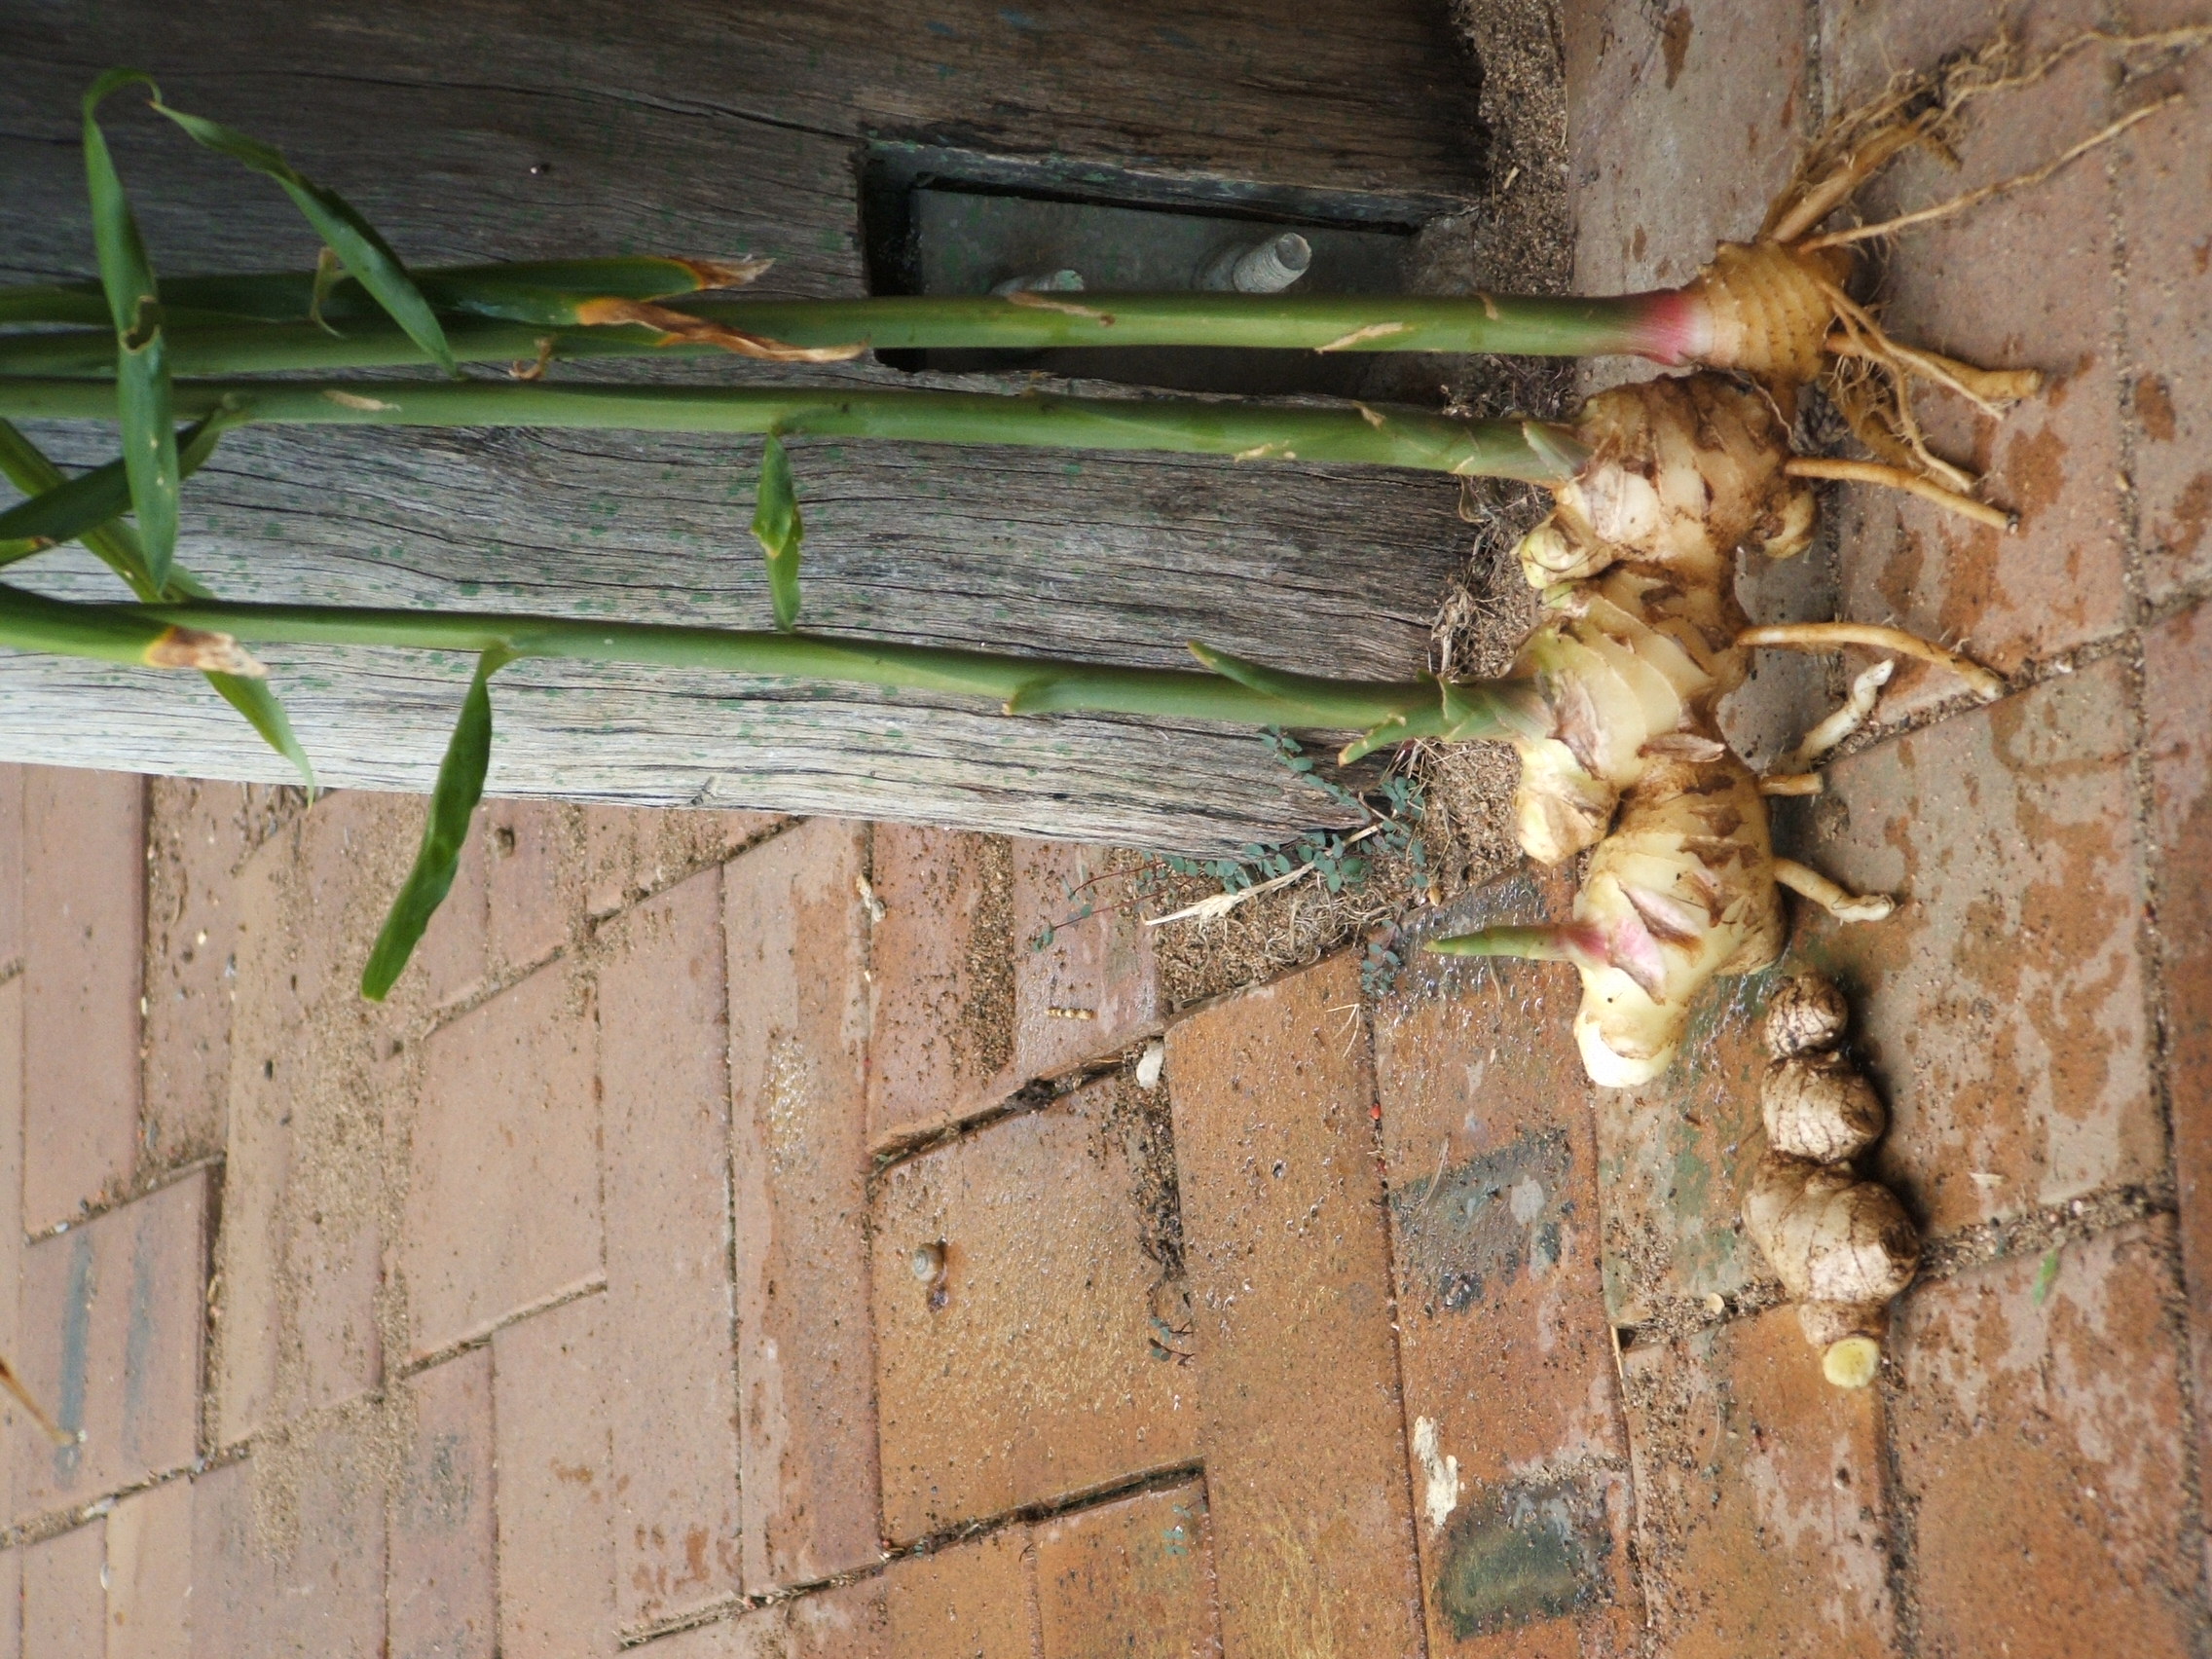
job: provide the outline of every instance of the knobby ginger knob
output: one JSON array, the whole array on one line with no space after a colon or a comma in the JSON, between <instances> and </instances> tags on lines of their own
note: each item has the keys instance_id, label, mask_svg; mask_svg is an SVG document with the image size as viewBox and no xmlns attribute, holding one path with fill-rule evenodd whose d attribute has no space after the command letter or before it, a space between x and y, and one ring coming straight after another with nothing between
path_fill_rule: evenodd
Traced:
<instances>
[{"instance_id":1,"label":"knobby ginger knob","mask_svg":"<svg viewBox=\"0 0 2212 1659\"><path fill-rule=\"evenodd\" d=\"M1771 1063L1761 1084L1762 1120L1773 1151L1822 1163L1845 1162L1872 1146L1886 1128L1886 1109L1868 1082L1856 1069L1832 1053L1791 1054Z\"/></svg>"},{"instance_id":2,"label":"knobby ginger knob","mask_svg":"<svg viewBox=\"0 0 2212 1659\"><path fill-rule=\"evenodd\" d=\"M1785 979L1772 996L1764 1019L1763 1038L1769 1052L1777 1058L1829 1050L1841 1042L1848 1019L1848 1005L1840 991L1823 976L1803 973Z\"/></svg>"}]
</instances>

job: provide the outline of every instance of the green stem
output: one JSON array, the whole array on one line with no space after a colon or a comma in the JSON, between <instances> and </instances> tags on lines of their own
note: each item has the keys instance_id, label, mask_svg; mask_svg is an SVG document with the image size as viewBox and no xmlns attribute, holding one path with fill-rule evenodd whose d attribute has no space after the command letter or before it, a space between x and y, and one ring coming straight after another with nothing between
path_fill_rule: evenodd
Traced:
<instances>
[{"instance_id":1,"label":"green stem","mask_svg":"<svg viewBox=\"0 0 2212 1659\"><path fill-rule=\"evenodd\" d=\"M598 621L502 612L453 612L199 600L159 604L66 604L0 584L0 645L67 653L73 627L105 653L119 619L166 624L258 645L329 645L444 650L730 672L759 677L834 682L988 697L1013 710L1109 713L1261 727L1282 725L1341 729L1396 721L1406 738L1440 735L1451 720L1433 680L1394 682L1280 676L1273 691L1214 673L1105 665L790 632Z\"/></svg>"},{"instance_id":2,"label":"green stem","mask_svg":"<svg viewBox=\"0 0 2212 1659\"><path fill-rule=\"evenodd\" d=\"M1572 924L1496 925L1471 934L1432 939L1423 947L1437 954L1471 957L1500 957L1583 964L1593 960L1594 950L1589 931Z\"/></svg>"},{"instance_id":3,"label":"green stem","mask_svg":"<svg viewBox=\"0 0 2212 1659\"><path fill-rule=\"evenodd\" d=\"M1262 459L1384 465L1559 484L1570 477L1589 453L1568 428L1535 421L1466 421L1418 410L1259 405L1187 398L1095 398L853 387L553 386L528 383L263 382L231 380L175 382L172 406L180 415L199 417L231 407L243 422L313 424L559 427L858 437L1117 451L1153 450ZM97 381L0 378L0 418L114 419L114 391Z\"/></svg>"},{"instance_id":4,"label":"green stem","mask_svg":"<svg viewBox=\"0 0 2212 1659\"><path fill-rule=\"evenodd\" d=\"M1547 355L1642 354L1668 362L1681 361L1688 298L1671 291L1601 298L1272 295L1203 293L1053 296L1041 305L989 296L889 296L865 299L697 301L676 309L720 324L805 348L862 343L874 350L1179 346ZM184 298L170 347L173 373L199 375L396 366L428 362L425 354L387 319L364 317L345 322L340 338L308 321L205 326ZM552 328L449 313L448 339L458 358L478 361L532 359L549 332L560 357L709 351L709 345L660 344L646 328ZM113 340L48 333L0 341L0 374L112 374ZM85 321L82 298L65 289L0 291L0 321ZM420 274L425 292L438 299L437 273Z\"/></svg>"},{"instance_id":5,"label":"green stem","mask_svg":"<svg viewBox=\"0 0 2212 1659\"><path fill-rule=\"evenodd\" d=\"M439 613L375 608L198 603L134 608L164 622L226 633L250 643L385 645L481 652L503 645L517 656L728 671L764 677L820 680L986 696L1005 703L1037 686L1071 677L1084 684L1084 710L1257 725L1309 722L1317 711L1203 672L1104 666L940 647L833 638L806 633L593 621L509 613ZM1372 719L1439 702L1432 684L1346 682L1339 689Z\"/></svg>"}]
</instances>

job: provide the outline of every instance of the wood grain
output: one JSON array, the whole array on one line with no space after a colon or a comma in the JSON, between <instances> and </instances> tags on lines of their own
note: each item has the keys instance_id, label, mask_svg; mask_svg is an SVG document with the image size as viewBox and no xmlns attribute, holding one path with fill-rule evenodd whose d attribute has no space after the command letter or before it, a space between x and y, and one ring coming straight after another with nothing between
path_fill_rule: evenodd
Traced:
<instances>
[{"instance_id":1,"label":"wood grain","mask_svg":"<svg viewBox=\"0 0 2212 1659\"><path fill-rule=\"evenodd\" d=\"M640 250L777 255L765 291L819 295L864 292L856 196L863 143L877 136L1287 190L1365 190L1447 202L1476 185L1469 71L1448 44L1440 4L1317 0L1289 13L1240 3L816 5L387 4L363 19L271 3L182 9L133 1L18 10L0 75L0 278L87 275L92 260L74 122L77 92L125 42L174 101L267 137L357 203L407 257L421 262ZM1135 663L1177 663L1190 637L1307 671L1401 676L1421 666L1432 600L1460 553L1451 482L1414 475L1214 461L812 442L792 449L807 522L805 625L830 631ZM586 433L242 431L187 486L181 561L226 595L765 624L768 599L749 523L757 442ZM720 679L533 665L501 675L494 792L628 801L768 806L1213 850L1333 819L1249 734L1092 719L1008 719L977 704ZM0 757L276 780L283 770L211 695L184 680L6 655ZM276 682L329 783L424 789L459 701L463 666L388 652L274 652ZM293 210L268 184L199 151L115 99L108 128L159 267L173 272L305 265L313 243ZM88 561L53 554L13 573L50 593L112 593ZM36 435L71 464L112 454L112 430L51 426ZM671 378L756 374L739 365L656 364ZM895 371L858 364L840 376L913 385Z\"/></svg>"}]
</instances>

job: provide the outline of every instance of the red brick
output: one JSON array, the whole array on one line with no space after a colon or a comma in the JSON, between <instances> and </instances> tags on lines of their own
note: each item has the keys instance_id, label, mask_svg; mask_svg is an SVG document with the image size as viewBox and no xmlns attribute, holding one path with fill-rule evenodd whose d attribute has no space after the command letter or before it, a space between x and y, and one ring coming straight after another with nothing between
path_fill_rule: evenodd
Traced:
<instances>
[{"instance_id":1,"label":"red brick","mask_svg":"<svg viewBox=\"0 0 2212 1659\"><path fill-rule=\"evenodd\" d=\"M1038 1659L1036 1552L1026 1529L1014 1528L895 1563L886 1572L885 1602L890 1652L900 1659Z\"/></svg>"},{"instance_id":2,"label":"red brick","mask_svg":"<svg viewBox=\"0 0 2212 1659\"><path fill-rule=\"evenodd\" d=\"M345 1400L375 1385L382 1375L387 1126L405 1105L408 1065L391 1033L395 1017L361 1000L355 985L361 955L408 855L399 838L406 802L366 795L336 795L275 834L249 857L238 877L238 971L230 1035L233 1054L226 1127L226 1194L218 1259L221 1292L215 1334L216 1438L232 1445L265 1424Z\"/></svg>"},{"instance_id":3,"label":"red brick","mask_svg":"<svg viewBox=\"0 0 2212 1659\"><path fill-rule=\"evenodd\" d=\"M1760 0L1751 7L1646 7L1624 0L1606 0L1567 12L1567 86L1577 231L1575 291L1616 294L1689 280L1719 240L1747 240L1757 230L1770 197L1786 184L1797 158L1801 131L1810 124L1804 10L1795 0Z\"/></svg>"},{"instance_id":4,"label":"red brick","mask_svg":"<svg viewBox=\"0 0 2212 1659\"><path fill-rule=\"evenodd\" d=\"M23 1551L21 1618L23 1650L29 1659L102 1659L105 1649L105 1602L102 1587L105 1566L103 1526L95 1522L29 1546Z\"/></svg>"},{"instance_id":5,"label":"red brick","mask_svg":"<svg viewBox=\"0 0 2212 1659\"><path fill-rule=\"evenodd\" d=\"M642 1650L652 1659L889 1659L884 1579L874 1577L811 1592L656 1640Z\"/></svg>"},{"instance_id":6,"label":"red brick","mask_svg":"<svg viewBox=\"0 0 2212 1659\"><path fill-rule=\"evenodd\" d=\"M886 824L874 830L872 881L883 912L873 931L873 1063L870 1074L869 1118L871 1141L878 1146L922 1133L994 1105L1012 1091L1014 1014L1014 866L1012 844L1005 838Z\"/></svg>"},{"instance_id":7,"label":"red brick","mask_svg":"<svg viewBox=\"0 0 2212 1659\"><path fill-rule=\"evenodd\" d=\"M1715 1295L1730 1299L1774 1281L1770 1269L1741 1229L1741 1198L1760 1153L1757 1083L1767 1059L1757 1038L1757 1020L1777 975L1714 980L1698 998L1677 1060L1664 1076L1634 1089L1595 1089L1598 1157L1608 1177L1600 1194L1604 1232L1603 1284L1610 1320L1619 1325L1642 1324ZM1564 982L1559 1018L1568 1017Z\"/></svg>"},{"instance_id":8,"label":"red brick","mask_svg":"<svg viewBox=\"0 0 2212 1659\"><path fill-rule=\"evenodd\" d=\"M740 1586L736 1376L731 1273L730 1120L719 871L709 869L641 905L601 936L610 954L598 977L608 1290L603 1320L611 1367L606 1375L615 1473L618 1609L624 1627L653 1623L736 1592Z\"/></svg>"},{"instance_id":9,"label":"red brick","mask_svg":"<svg viewBox=\"0 0 2212 1659\"><path fill-rule=\"evenodd\" d=\"M2069 1199L2110 1185L2161 1178L2165 1133L2154 1102L2139 939L2143 877L2136 830L2124 663L2111 660L1853 756L1828 772L1833 805L1814 817L1829 832L1813 840L1809 857L1851 888L1899 894L1901 910L1886 924L1840 927L1816 918L1808 933L1812 954L1850 991L1870 1074L1889 1101L1894 1124L1880 1147L1879 1170L1936 1231Z\"/></svg>"},{"instance_id":10,"label":"red brick","mask_svg":"<svg viewBox=\"0 0 2212 1659\"><path fill-rule=\"evenodd\" d=\"M237 978L240 907L236 872L253 848L252 793L248 786L185 779L155 779L148 782L148 907L144 987L146 995L143 1146L158 1168L223 1152L225 1143L232 1014Z\"/></svg>"},{"instance_id":11,"label":"red brick","mask_svg":"<svg viewBox=\"0 0 2212 1659\"><path fill-rule=\"evenodd\" d=\"M2132 469L2143 548L2142 576L2154 605L2212 577L2212 322L2201 300L2212 261L2212 160L2203 141L2201 111L2212 92L2212 62L2200 52L2170 76L2171 84L2130 91L2130 108L2154 91L2184 90L2190 101L2148 119L2120 142L2119 212L2127 254L2127 278L2122 290L2131 367ZM2132 5L2134 26L2156 28L2202 21L2200 13L2170 2Z\"/></svg>"},{"instance_id":12,"label":"red brick","mask_svg":"<svg viewBox=\"0 0 2212 1659\"><path fill-rule=\"evenodd\" d=\"M771 813L719 810L673 810L589 805L581 809L587 908L592 916L604 915L682 880L705 866L723 862L790 821Z\"/></svg>"},{"instance_id":13,"label":"red brick","mask_svg":"<svg viewBox=\"0 0 2212 1659\"><path fill-rule=\"evenodd\" d=\"M1841 616L1897 625L1956 644L2004 672L2111 635L2127 621L2118 374L2106 293L2113 266L2109 164L2100 157L1961 215L1908 232L1891 263L1882 322L1901 339L1984 364L2042 368L2050 387L1994 421L1942 391L1920 391L1914 404L1933 449L1988 477L1987 497L2021 513L2017 535L1978 527L1896 492L1851 485L1834 494L1843 534ZM2110 75L2099 53L2079 53L2029 92L1975 102L1956 142L1960 167L1909 153L1862 196L1868 216L1928 204L2037 166L2108 122ZM1870 97L1898 65L1932 66L1944 52L1988 40L2005 16L1997 5L1961 6L1950 0L1828 0L1823 35L1834 55L1831 99ZM1887 719L1958 695L1957 681L1937 670L1902 661L1882 704ZM2078 3L2038 8L2024 36L2037 51L2101 19L2093 6Z\"/></svg>"},{"instance_id":14,"label":"red brick","mask_svg":"<svg viewBox=\"0 0 2212 1659\"><path fill-rule=\"evenodd\" d=\"M599 1111L594 1096L595 1033L590 988L572 970L554 963L435 1031L424 1044L400 1257L406 1280L414 1352L432 1353L546 1300L597 1280L603 1273Z\"/></svg>"},{"instance_id":15,"label":"red brick","mask_svg":"<svg viewBox=\"0 0 2212 1659\"><path fill-rule=\"evenodd\" d=\"M482 811L473 818L451 887L413 953L394 993L436 1010L446 1010L475 999L495 982L490 958L490 853ZM421 796L402 797L409 818L405 829L410 845L418 844L427 804Z\"/></svg>"},{"instance_id":16,"label":"red brick","mask_svg":"<svg viewBox=\"0 0 2212 1659\"><path fill-rule=\"evenodd\" d=\"M24 937L25 991L23 1224L39 1234L129 1187L136 1167L140 1097L140 1002L143 984L145 857L142 779L122 774L37 767L24 773Z\"/></svg>"},{"instance_id":17,"label":"red brick","mask_svg":"<svg viewBox=\"0 0 2212 1659\"><path fill-rule=\"evenodd\" d=\"M2212 610L2200 606L2150 632L2145 639L2144 703L2155 803L2151 826L2157 855L2157 918L2165 994L2168 1086L2182 1251L2201 1401L2212 1382Z\"/></svg>"},{"instance_id":18,"label":"red brick","mask_svg":"<svg viewBox=\"0 0 2212 1659\"><path fill-rule=\"evenodd\" d=\"M36 1433L15 1436L15 1510L18 1519L74 1504L189 1463L197 1452L211 1178L198 1171L81 1226L39 1241L25 1251L18 1347L14 1357L27 1385L65 1430L83 1430L81 1444L57 1450Z\"/></svg>"},{"instance_id":19,"label":"red brick","mask_svg":"<svg viewBox=\"0 0 2212 1659\"><path fill-rule=\"evenodd\" d=\"M1416 1433L1412 1464L1430 1650L1436 1653L1562 1653L1628 1647L1641 1618L1628 1549L1629 1493L1618 1472L1626 1452L1612 1340L1601 1287L1600 1192L1590 1095L1568 1027L1579 985L1569 969L1416 957L1376 1021L1377 1070L1396 1277L1406 1419ZM1452 930L1542 913L1533 884L1515 878L1452 918ZM1551 1543L1560 1572L1543 1581L1501 1569L1500 1544Z\"/></svg>"},{"instance_id":20,"label":"red brick","mask_svg":"<svg viewBox=\"0 0 2212 1659\"><path fill-rule=\"evenodd\" d=\"M1639 1346L1625 1356L1625 1379L1638 1501L1639 1558L1660 1649L1680 1659L1888 1654L1897 1650L1896 1616L1888 1586L1888 1542L1878 1392L1839 1390L1826 1383L1793 1309L1785 1307L1662 1345Z\"/></svg>"},{"instance_id":21,"label":"red brick","mask_svg":"<svg viewBox=\"0 0 2212 1659\"><path fill-rule=\"evenodd\" d=\"M604 1296L577 1299L498 1330L493 1340L497 1455L498 1652L506 1659L572 1659L579 1655L610 1654L616 1649L615 1503L605 1379L608 1363Z\"/></svg>"},{"instance_id":22,"label":"red brick","mask_svg":"<svg viewBox=\"0 0 2212 1659\"><path fill-rule=\"evenodd\" d=\"M1095 1056L1113 1054L1160 1027L1162 1003L1150 931L1132 909L1098 908L1113 902L1119 884L1107 882L1109 848L1018 838L1013 843L1014 975L1013 1072L1018 1081L1056 1075Z\"/></svg>"},{"instance_id":23,"label":"red brick","mask_svg":"<svg viewBox=\"0 0 2212 1659\"><path fill-rule=\"evenodd\" d=\"M483 806L479 833L489 849L488 901L488 950L497 973L507 978L542 962L570 941L574 925L581 919L584 901L582 809L555 801L492 800Z\"/></svg>"},{"instance_id":24,"label":"red brick","mask_svg":"<svg viewBox=\"0 0 2212 1659\"><path fill-rule=\"evenodd\" d=\"M650 1659L791 1659L790 1613L785 1604L774 1604L657 1639L637 1649Z\"/></svg>"},{"instance_id":25,"label":"red brick","mask_svg":"<svg viewBox=\"0 0 2212 1659\"><path fill-rule=\"evenodd\" d=\"M495 1474L492 1350L486 1346L472 1349L399 1383L412 1432L391 1493L387 1533L389 1571L385 1593L389 1659L490 1659L497 1640Z\"/></svg>"},{"instance_id":26,"label":"red brick","mask_svg":"<svg viewBox=\"0 0 2212 1659\"><path fill-rule=\"evenodd\" d=\"M7 1287L18 1285L25 1238L20 1219L22 1151L21 1073L23 983L20 975L0 983L0 1353L15 1353L18 1323L18 1297L6 1293ZM14 1409L5 1395L0 1395L0 1421L8 1420Z\"/></svg>"},{"instance_id":27,"label":"red brick","mask_svg":"<svg viewBox=\"0 0 2212 1659\"><path fill-rule=\"evenodd\" d=\"M0 763L0 975L11 971L19 964L23 948L22 916L23 887L23 807L26 767Z\"/></svg>"},{"instance_id":28,"label":"red brick","mask_svg":"<svg viewBox=\"0 0 2212 1659\"><path fill-rule=\"evenodd\" d=\"M1898 1493L1912 1514L1911 1571L1921 1651L2044 1659L2098 1652L2122 1632L2127 1653L2146 1657L2200 1651L2207 1633L2198 1592L2201 1535L2188 1489L2184 1390L2170 1224L2160 1219L2067 1246L2050 1258L2005 1260L1916 1290L1903 1305L1892 1344L1899 1378L1890 1425Z\"/></svg>"},{"instance_id":29,"label":"red brick","mask_svg":"<svg viewBox=\"0 0 2212 1659\"><path fill-rule=\"evenodd\" d=\"M191 1644L194 1496L190 1481L179 1478L121 1500L106 1520L106 1659L189 1659Z\"/></svg>"},{"instance_id":30,"label":"red brick","mask_svg":"<svg viewBox=\"0 0 2212 1659\"><path fill-rule=\"evenodd\" d=\"M889 1628L885 1580L879 1577L809 1593L785 1604L789 1614L791 1659L905 1659L889 1645Z\"/></svg>"},{"instance_id":31,"label":"red brick","mask_svg":"<svg viewBox=\"0 0 2212 1659\"><path fill-rule=\"evenodd\" d=\"M1211 1546L1203 1486L1197 1482L1057 1517L1035 1528L1042 1659L1198 1659L1221 1651Z\"/></svg>"},{"instance_id":32,"label":"red brick","mask_svg":"<svg viewBox=\"0 0 2212 1659\"><path fill-rule=\"evenodd\" d=\"M237 1655L313 1654L318 1659L382 1659L385 1653L386 1493L376 1474L378 1450L372 1414L358 1405L193 1480L191 1637L194 1659L234 1659Z\"/></svg>"},{"instance_id":33,"label":"red brick","mask_svg":"<svg viewBox=\"0 0 2212 1659\"><path fill-rule=\"evenodd\" d=\"M1191 1382L1155 1340L1152 1322L1164 1276L1141 1203L1136 1104L1118 1080L1092 1085L1051 1107L1015 1116L897 1165L880 1181L874 1201L874 1299L886 1532L897 1541L1192 1460L1198 1445ZM915 1250L942 1244L942 1298L912 1270Z\"/></svg>"},{"instance_id":34,"label":"red brick","mask_svg":"<svg viewBox=\"0 0 2212 1659\"><path fill-rule=\"evenodd\" d=\"M472 998L490 986L512 981L566 947L582 917L584 854L582 809L553 801L488 800L474 818L452 889L419 948L409 974L421 974L424 997L433 1006L445 1007Z\"/></svg>"},{"instance_id":35,"label":"red brick","mask_svg":"<svg viewBox=\"0 0 2212 1659\"><path fill-rule=\"evenodd\" d=\"M745 1582L753 1590L816 1580L874 1562L881 1532L866 1219L867 916L856 885L866 861L865 829L818 819L789 830L726 866L722 877L728 950L732 1151L742 1399Z\"/></svg>"},{"instance_id":36,"label":"red brick","mask_svg":"<svg viewBox=\"0 0 2212 1659\"><path fill-rule=\"evenodd\" d=\"M1396 1357L1389 1257L1371 1118L1375 1090L1355 956L1347 954L1217 1004L1169 1028L1167 1056L1203 1423L1202 1435L1227 1651L1234 1658L1310 1650L1381 1656L1420 1653L1422 1615Z\"/></svg>"}]
</instances>

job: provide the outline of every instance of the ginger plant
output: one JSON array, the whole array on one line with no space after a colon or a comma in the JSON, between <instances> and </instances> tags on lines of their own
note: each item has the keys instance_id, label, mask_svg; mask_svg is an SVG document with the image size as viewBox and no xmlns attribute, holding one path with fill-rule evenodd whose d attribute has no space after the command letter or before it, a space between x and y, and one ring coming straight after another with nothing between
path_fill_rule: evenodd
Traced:
<instances>
[{"instance_id":1,"label":"ginger plant","mask_svg":"<svg viewBox=\"0 0 2212 1659\"><path fill-rule=\"evenodd\" d=\"M1 417L115 420L123 458L73 480L25 464L9 468L33 498L0 517L0 564L77 537L107 558L139 596L136 607L65 606L0 589L0 644L203 670L305 767L241 642L316 641L474 649L482 662L440 778L429 834L369 980L387 987L441 892L490 757L490 676L518 654L687 664L991 694L1012 714L1095 708L1272 726L1365 728L1350 755L1413 738L1512 737L1528 764L1518 809L1527 849L1553 860L1614 836L1568 929L1522 942L1577 960L1596 988L1579 1027L1594 1075L1628 1082L1664 1066L1691 992L1714 973L1740 971L1780 939L1778 881L1848 913L1879 910L1770 853L1759 783L1724 749L1712 714L1753 645L1880 644L1951 660L1991 695L2001 683L1939 648L1849 623L1747 631L1729 589L1728 560L1749 539L1780 556L1802 545L1812 520L1806 478L1852 477L1899 485L1987 522L2009 522L1918 442L1903 377L1918 374L1988 405L2033 389L2033 374L1993 374L1896 344L1843 289L1852 245L1875 230L1819 236L1815 229L1876 167L1910 142L1936 143L1967 95L1946 81L1907 90L1817 153L1754 243L1728 247L1684 289L1606 300L1186 295L668 304L758 275L758 261L586 260L411 273L351 206L258 141L151 100L192 138L268 176L297 203L325 247L314 273L156 280L94 116L102 97L148 78L119 70L85 98L86 152L101 282L0 290ZM827 639L797 633L799 516L783 436L804 433L1385 464L1544 483L1558 507L1522 555L1557 613L1503 682L1380 684L1287 674L1195 646L1208 673L1141 671ZM221 605L172 566L179 487L227 427L249 422L329 424L506 424L758 433L769 441L754 528L767 557L778 633L576 623L563 618ZM1196 399L1010 396L834 385L703 387L548 384L550 367L568 356L714 350L776 362L835 362L870 346L1165 343L1362 350L1625 351L1737 370L1762 383L1757 394L1710 375L1596 399L1573 426L1393 409L1287 407ZM1880 462L1793 457L1785 421L1798 387L1824 375ZM440 367L447 381L255 379L255 375L413 364ZM515 359L506 382L461 379L461 363Z\"/></svg>"}]
</instances>

